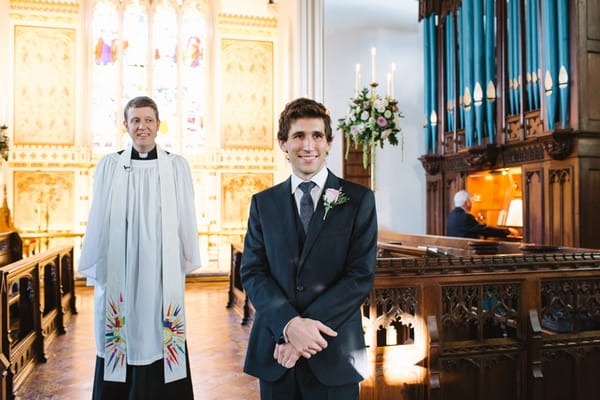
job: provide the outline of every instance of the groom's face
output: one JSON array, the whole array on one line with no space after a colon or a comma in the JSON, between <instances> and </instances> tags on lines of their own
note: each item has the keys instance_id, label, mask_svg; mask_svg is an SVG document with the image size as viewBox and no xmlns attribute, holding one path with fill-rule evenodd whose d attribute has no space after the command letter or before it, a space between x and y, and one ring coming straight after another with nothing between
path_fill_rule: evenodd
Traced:
<instances>
[{"instance_id":1,"label":"groom's face","mask_svg":"<svg viewBox=\"0 0 600 400\"><path fill-rule=\"evenodd\" d=\"M324 121L320 118L300 118L291 123L286 141L279 141L280 149L287 153L293 170L294 174L303 179L307 180L311 178L325 166L327 154L331 147L331 142L328 142L325 134Z\"/></svg>"}]
</instances>

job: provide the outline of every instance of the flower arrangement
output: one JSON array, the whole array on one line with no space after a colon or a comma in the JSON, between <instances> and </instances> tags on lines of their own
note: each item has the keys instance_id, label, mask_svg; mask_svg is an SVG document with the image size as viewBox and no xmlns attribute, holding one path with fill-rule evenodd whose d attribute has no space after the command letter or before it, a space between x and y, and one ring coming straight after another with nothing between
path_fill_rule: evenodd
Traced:
<instances>
[{"instance_id":1,"label":"flower arrangement","mask_svg":"<svg viewBox=\"0 0 600 400\"><path fill-rule=\"evenodd\" d=\"M323 216L324 221L330 209L337 205L343 204L350 200L349 196L342 192L342 186L338 189L332 188L327 188L323 196L324 205L325 209L325 212Z\"/></svg>"},{"instance_id":2,"label":"flower arrangement","mask_svg":"<svg viewBox=\"0 0 600 400\"><path fill-rule=\"evenodd\" d=\"M8 139L9 141L6 131L9 128L5 125L1 125L3 126L0 126L0 157L1 157L6 161L8 161L9 150Z\"/></svg>"},{"instance_id":3,"label":"flower arrangement","mask_svg":"<svg viewBox=\"0 0 600 400\"><path fill-rule=\"evenodd\" d=\"M375 92L375 85L372 89L364 88L351 101L345 117L338 120L338 129L342 130L346 138L346 151L345 158L347 158L351 140L356 148L362 143L363 149L363 165L366 169L368 163L368 155L378 144L382 149L386 140L392 145L400 144L403 152L404 142L401 129L399 125L399 119L404 117L397 108L397 101L388 96L382 97Z\"/></svg>"}]
</instances>

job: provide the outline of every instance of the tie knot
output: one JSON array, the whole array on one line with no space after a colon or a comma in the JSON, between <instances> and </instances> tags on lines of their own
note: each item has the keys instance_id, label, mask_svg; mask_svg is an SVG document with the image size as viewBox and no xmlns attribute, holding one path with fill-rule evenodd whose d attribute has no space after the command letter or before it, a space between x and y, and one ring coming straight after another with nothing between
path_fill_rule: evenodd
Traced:
<instances>
[{"instance_id":1,"label":"tie knot","mask_svg":"<svg viewBox=\"0 0 600 400\"><path fill-rule=\"evenodd\" d=\"M309 193L316 184L312 181L307 181L309 182L301 182L299 186L303 193Z\"/></svg>"}]
</instances>

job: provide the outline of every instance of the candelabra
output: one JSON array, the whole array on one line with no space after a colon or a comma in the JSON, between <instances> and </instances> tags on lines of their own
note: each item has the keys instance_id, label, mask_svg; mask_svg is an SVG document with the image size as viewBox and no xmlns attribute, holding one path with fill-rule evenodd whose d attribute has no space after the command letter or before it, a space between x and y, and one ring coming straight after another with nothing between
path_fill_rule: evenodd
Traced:
<instances>
[{"instance_id":1,"label":"candelabra","mask_svg":"<svg viewBox=\"0 0 600 400\"><path fill-rule=\"evenodd\" d=\"M343 131L346 139L346 151L345 158L347 158L351 142L357 147L362 146L363 156L363 168L370 166L371 178L371 189L375 189L375 160L376 148L379 144L382 149L385 142L394 145L401 144L403 153L403 138L401 129L399 125L399 119L404 116L398 111L398 101L390 96L380 96L377 92L378 83L372 82L369 87L357 92L356 96L350 100L349 108L345 117L338 120L338 128Z\"/></svg>"}]
</instances>

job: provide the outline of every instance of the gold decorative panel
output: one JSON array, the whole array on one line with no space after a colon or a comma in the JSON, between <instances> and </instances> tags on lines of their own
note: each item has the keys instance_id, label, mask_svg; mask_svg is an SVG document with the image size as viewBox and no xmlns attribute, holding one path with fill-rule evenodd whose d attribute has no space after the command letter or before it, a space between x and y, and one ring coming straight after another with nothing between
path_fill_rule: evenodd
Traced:
<instances>
[{"instance_id":1,"label":"gold decorative panel","mask_svg":"<svg viewBox=\"0 0 600 400\"><path fill-rule=\"evenodd\" d=\"M277 37L277 19L269 17L263 17L243 15L220 14L218 17L218 29L221 34L226 35L240 37Z\"/></svg>"},{"instance_id":2,"label":"gold decorative panel","mask_svg":"<svg viewBox=\"0 0 600 400\"><path fill-rule=\"evenodd\" d=\"M252 174L230 173L224 173L222 176L222 196L223 226L229 228L237 228L246 226L251 198L253 194L272 186L273 182L273 174Z\"/></svg>"},{"instance_id":3,"label":"gold decorative panel","mask_svg":"<svg viewBox=\"0 0 600 400\"><path fill-rule=\"evenodd\" d=\"M74 29L53 28L15 25L15 29L14 138L15 144L53 144L72 145L74 141L75 86L76 82L75 65L75 43L76 37Z\"/></svg>"},{"instance_id":4,"label":"gold decorative panel","mask_svg":"<svg viewBox=\"0 0 600 400\"><path fill-rule=\"evenodd\" d=\"M11 20L22 20L61 23L75 23L79 16L80 7L79 0L10 0L9 11Z\"/></svg>"},{"instance_id":5,"label":"gold decorative panel","mask_svg":"<svg viewBox=\"0 0 600 400\"><path fill-rule=\"evenodd\" d=\"M14 171L15 196L13 204L14 225L21 231L37 231L42 232L71 231L73 227L74 193L74 172L69 172Z\"/></svg>"},{"instance_id":6,"label":"gold decorative panel","mask_svg":"<svg viewBox=\"0 0 600 400\"><path fill-rule=\"evenodd\" d=\"M221 112L223 147L228 148L250 148L269 149L273 148L273 43L269 41L261 41L230 39L222 39L222 99Z\"/></svg>"}]
</instances>

